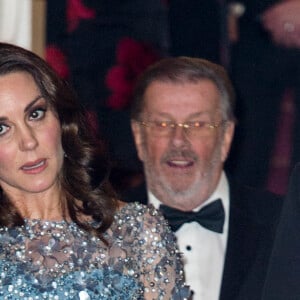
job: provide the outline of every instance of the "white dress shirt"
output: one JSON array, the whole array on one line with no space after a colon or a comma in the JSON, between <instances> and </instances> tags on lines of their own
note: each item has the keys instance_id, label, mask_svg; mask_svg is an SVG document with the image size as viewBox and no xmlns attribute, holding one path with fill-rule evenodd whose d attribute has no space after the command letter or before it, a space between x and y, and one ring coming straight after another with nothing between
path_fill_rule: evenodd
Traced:
<instances>
[{"instance_id":1,"label":"white dress shirt","mask_svg":"<svg viewBox=\"0 0 300 300\"><path fill-rule=\"evenodd\" d=\"M217 187L213 194L200 206L193 211L197 211L204 206L219 198L222 200L225 212L225 222L222 234L211 231L203 227L196 222L187 223L183 225L175 232L178 242L179 249L183 254L184 266L186 283L190 286L193 293L193 300L217 300L219 296L223 271L228 232L229 206L229 190L228 181L224 172L223 172ZM161 203L152 193L148 192L149 202L159 209Z\"/></svg>"}]
</instances>

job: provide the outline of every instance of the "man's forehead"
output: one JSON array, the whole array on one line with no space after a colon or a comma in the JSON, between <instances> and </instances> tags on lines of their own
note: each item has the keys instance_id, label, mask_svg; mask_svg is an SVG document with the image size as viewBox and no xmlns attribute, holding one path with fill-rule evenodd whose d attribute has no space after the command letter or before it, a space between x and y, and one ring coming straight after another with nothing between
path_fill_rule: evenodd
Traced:
<instances>
[{"instance_id":1,"label":"man's forehead","mask_svg":"<svg viewBox=\"0 0 300 300\"><path fill-rule=\"evenodd\" d=\"M217 110L221 107L221 97L217 88L213 82L207 80L196 83L188 83L180 84L165 82L153 82L146 91L144 99L144 111L148 110L159 113L173 113L171 112L194 114L201 114Z\"/></svg>"},{"instance_id":2,"label":"man's forehead","mask_svg":"<svg viewBox=\"0 0 300 300\"><path fill-rule=\"evenodd\" d=\"M217 90L217 86L215 82L211 78L207 78L203 77L204 78L192 79L187 78L171 79L167 79L169 78L164 79L164 78L160 80L161 79L155 79L151 81L146 89L146 90L150 87L154 85L170 85L177 86L192 85L196 85L206 83L213 84L216 88Z\"/></svg>"},{"instance_id":3,"label":"man's forehead","mask_svg":"<svg viewBox=\"0 0 300 300\"><path fill-rule=\"evenodd\" d=\"M219 109L214 109L210 110L200 111L196 111L189 113L185 114L184 117L186 119L191 119L189 120L196 119L207 118L216 116L217 115L221 114L221 110ZM169 119L176 118L176 116L171 112L173 111L163 111L152 109L154 110L149 110L145 109L144 111L144 115L151 118L151 117L155 117Z\"/></svg>"}]
</instances>

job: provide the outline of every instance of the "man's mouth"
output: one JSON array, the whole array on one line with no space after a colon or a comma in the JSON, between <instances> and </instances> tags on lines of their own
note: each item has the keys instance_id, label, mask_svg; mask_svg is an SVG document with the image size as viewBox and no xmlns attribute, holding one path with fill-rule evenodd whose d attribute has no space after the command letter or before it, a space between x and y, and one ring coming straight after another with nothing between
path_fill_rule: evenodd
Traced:
<instances>
[{"instance_id":1,"label":"man's mouth","mask_svg":"<svg viewBox=\"0 0 300 300\"><path fill-rule=\"evenodd\" d=\"M184 160L175 159L171 160L168 160L167 162L168 166L173 167L182 168L186 168L190 167L194 165L194 161L192 160Z\"/></svg>"}]
</instances>

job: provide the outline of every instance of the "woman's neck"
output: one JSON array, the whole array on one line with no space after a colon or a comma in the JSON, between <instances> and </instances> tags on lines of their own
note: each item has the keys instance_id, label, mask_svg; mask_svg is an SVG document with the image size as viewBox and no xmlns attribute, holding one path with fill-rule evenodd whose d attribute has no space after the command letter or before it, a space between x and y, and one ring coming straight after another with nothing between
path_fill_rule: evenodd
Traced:
<instances>
[{"instance_id":1,"label":"woman's neck","mask_svg":"<svg viewBox=\"0 0 300 300\"><path fill-rule=\"evenodd\" d=\"M39 193L19 193L14 195L10 194L8 195L14 205L23 218L30 219L53 220L58 221L64 219L69 218L69 216L66 212L66 203L65 198L62 193L59 189L54 189Z\"/></svg>"}]
</instances>

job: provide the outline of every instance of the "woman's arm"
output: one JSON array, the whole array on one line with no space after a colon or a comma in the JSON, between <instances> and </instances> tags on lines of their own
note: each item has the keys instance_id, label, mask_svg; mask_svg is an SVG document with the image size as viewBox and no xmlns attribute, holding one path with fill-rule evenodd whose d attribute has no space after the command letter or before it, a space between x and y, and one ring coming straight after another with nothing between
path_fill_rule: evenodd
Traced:
<instances>
[{"instance_id":1,"label":"woman's arm","mask_svg":"<svg viewBox=\"0 0 300 300\"><path fill-rule=\"evenodd\" d=\"M177 247L176 238L167 225L165 220L160 213L153 208L150 208L145 214L143 218L143 227L141 233L141 239L143 242L138 252L141 260L141 279L145 288L144 293L144 298L148 300L157 299L183 299L189 299L190 292L188 287L184 285L184 274L183 269L182 256Z\"/></svg>"}]
</instances>

